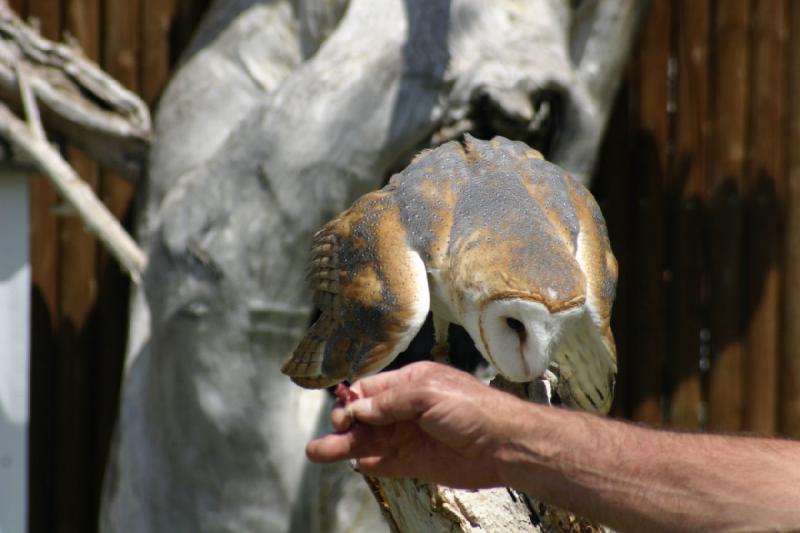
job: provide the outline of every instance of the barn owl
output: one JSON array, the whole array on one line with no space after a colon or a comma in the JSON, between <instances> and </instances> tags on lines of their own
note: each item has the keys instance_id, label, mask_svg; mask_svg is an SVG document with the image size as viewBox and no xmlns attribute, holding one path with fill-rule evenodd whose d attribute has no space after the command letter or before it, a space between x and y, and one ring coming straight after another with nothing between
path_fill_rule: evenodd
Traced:
<instances>
[{"instance_id":1,"label":"barn owl","mask_svg":"<svg viewBox=\"0 0 800 533\"><path fill-rule=\"evenodd\" d=\"M617 354L609 322L618 272L602 215L592 195L578 182L523 143L497 137L487 142L467 136L463 144L453 141L421 154L402 172L394 176L383 189L366 194L314 234L309 277L320 315L285 363L282 371L301 387L320 388L380 371L410 344L431 310L438 347L445 343L450 322L464 327L485 359L507 380L525 383L539 378L550 368L559 376L558 392L565 404L605 413L611 405Z\"/></svg>"}]
</instances>

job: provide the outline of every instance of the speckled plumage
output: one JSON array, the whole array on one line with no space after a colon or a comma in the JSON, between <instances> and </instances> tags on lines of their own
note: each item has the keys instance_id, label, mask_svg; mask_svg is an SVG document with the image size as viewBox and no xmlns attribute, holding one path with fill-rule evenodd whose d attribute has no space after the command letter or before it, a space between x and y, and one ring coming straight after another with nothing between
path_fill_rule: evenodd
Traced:
<instances>
[{"instance_id":1,"label":"speckled plumage","mask_svg":"<svg viewBox=\"0 0 800 533\"><path fill-rule=\"evenodd\" d=\"M323 387L380 370L405 349L432 309L438 326L451 322L463 325L479 350L502 373L506 367L514 381L535 379L547 366L559 375L559 393L566 403L597 411L608 411L612 397L616 362L614 342L609 323L617 272L602 215L590 193L579 183L524 144L497 137L487 142L468 137L464 145L452 141L420 155L402 173L395 175L383 189L362 196L352 207L324 226L314 237L309 275L321 315L286 362L282 370L303 387ZM501 319L522 319L524 332L508 330L508 339ZM503 348L519 344L519 355Z\"/></svg>"}]
</instances>

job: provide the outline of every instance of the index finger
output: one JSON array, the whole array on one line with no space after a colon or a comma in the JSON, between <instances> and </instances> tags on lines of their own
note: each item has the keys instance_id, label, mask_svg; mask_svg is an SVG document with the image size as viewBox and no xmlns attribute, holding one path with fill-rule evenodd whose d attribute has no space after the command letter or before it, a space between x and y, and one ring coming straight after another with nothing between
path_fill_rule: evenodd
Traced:
<instances>
[{"instance_id":1,"label":"index finger","mask_svg":"<svg viewBox=\"0 0 800 533\"><path fill-rule=\"evenodd\" d=\"M358 399L348 404L345 409L350 416L359 421L376 426L383 426L405 421L412 421L420 417L435 401L435 394L429 388L415 386L409 383L409 386L387 387L374 395Z\"/></svg>"},{"instance_id":2,"label":"index finger","mask_svg":"<svg viewBox=\"0 0 800 533\"><path fill-rule=\"evenodd\" d=\"M418 361L394 370L380 373L357 380L351 387L354 390L363 398L377 395L384 391L394 387L404 387L408 385L412 382L421 382L433 374L455 370L445 365L428 361Z\"/></svg>"},{"instance_id":3,"label":"index finger","mask_svg":"<svg viewBox=\"0 0 800 533\"><path fill-rule=\"evenodd\" d=\"M392 387L406 384L408 381L408 371L406 366L399 369L380 373L362 378L352 384L351 389L357 392L361 398L365 398L375 396Z\"/></svg>"}]
</instances>

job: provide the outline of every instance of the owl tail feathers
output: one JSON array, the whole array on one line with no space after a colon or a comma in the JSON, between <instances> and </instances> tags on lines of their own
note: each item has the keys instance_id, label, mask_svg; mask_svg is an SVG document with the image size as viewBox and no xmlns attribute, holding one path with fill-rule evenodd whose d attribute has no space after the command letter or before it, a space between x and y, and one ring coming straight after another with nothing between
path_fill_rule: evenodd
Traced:
<instances>
[{"instance_id":1,"label":"owl tail feathers","mask_svg":"<svg viewBox=\"0 0 800 533\"><path fill-rule=\"evenodd\" d=\"M376 372L386 366L393 358L387 358L388 353L387 346L381 343L376 343L364 338L353 338L331 314L323 313L312 326L283 365L282 372L291 378L293 382L302 387L313 389L329 387L346 380L353 380L366 374Z\"/></svg>"},{"instance_id":2,"label":"owl tail feathers","mask_svg":"<svg viewBox=\"0 0 800 533\"><path fill-rule=\"evenodd\" d=\"M328 343L338 337L337 333L341 331L341 327L331 315L323 313L300 341L292 353L284 363L281 369L282 373L290 377L293 382L302 387L312 389L325 388L336 384L346 379L349 372L349 365L346 360L346 351L342 350L332 353L327 347Z\"/></svg>"}]
</instances>

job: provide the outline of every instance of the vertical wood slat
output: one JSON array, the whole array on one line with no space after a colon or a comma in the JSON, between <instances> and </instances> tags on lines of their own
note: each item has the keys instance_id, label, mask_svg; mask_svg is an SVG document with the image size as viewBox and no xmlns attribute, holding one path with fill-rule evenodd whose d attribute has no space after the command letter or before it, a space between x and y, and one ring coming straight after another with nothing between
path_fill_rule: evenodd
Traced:
<instances>
[{"instance_id":1,"label":"vertical wood slat","mask_svg":"<svg viewBox=\"0 0 800 533\"><path fill-rule=\"evenodd\" d=\"M711 364L709 374L709 429L720 431L739 431L743 426L743 412L744 354L742 340L741 307L743 302L741 260L743 164L746 147L749 58L749 2L745 0L726 0L717 3L713 22L714 38L713 42L714 64L712 71L712 147L707 195L710 203L709 242L709 285L711 302L709 320L711 332Z\"/></svg>"},{"instance_id":2,"label":"vertical wood slat","mask_svg":"<svg viewBox=\"0 0 800 533\"><path fill-rule=\"evenodd\" d=\"M141 58L139 63L141 86L140 95L153 110L170 74L171 64L170 33L170 25L176 9L175 0L142 0L141 25Z\"/></svg>"},{"instance_id":3,"label":"vertical wood slat","mask_svg":"<svg viewBox=\"0 0 800 533\"><path fill-rule=\"evenodd\" d=\"M675 119L676 151L670 174L670 190L672 218L675 225L671 229L671 256L673 277L671 295L670 358L672 390L670 405L670 424L675 427L697 430L700 426L701 384L699 367L700 347L700 332L703 327L703 256L705 215L704 190L707 166L706 157L708 130L708 55L710 2L706 0L681 0L676 4L677 42L677 111Z\"/></svg>"},{"instance_id":4,"label":"vertical wood slat","mask_svg":"<svg viewBox=\"0 0 800 533\"><path fill-rule=\"evenodd\" d=\"M61 292L61 325L59 357L66 369L60 401L64 413L60 418L61 445L63 452L61 470L69 474L57 480L60 507L59 520L62 531L92 531L94 526L96 511L96 491L91 482L94 477L95 465L92 458L96 455L91 437L94 427L95 407L100 401L93 396L94 382L91 370L93 362L97 356L96 343L97 331L94 319L97 301L96 260L98 246L94 237L87 232L82 221L75 216L67 216L62 219L59 244L62 269L60 278ZM95 61L99 60L100 8L98 0L64 0L65 29L77 40L87 57ZM96 190L98 183L98 166L88 156L73 148L68 148L67 153L70 163L81 178Z\"/></svg>"},{"instance_id":5,"label":"vertical wood slat","mask_svg":"<svg viewBox=\"0 0 800 533\"><path fill-rule=\"evenodd\" d=\"M800 221L800 2L789 2L789 34L790 38L788 64L789 85L787 102L789 115L789 123L787 139L788 152L787 157L786 217L785 226L786 234L783 259L784 269L784 302L783 313L781 374L780 430L783 435L793 438L800 438Z\"/></svg>"},{"instance_id":6,"label":"vertical wood slat","mask_svg":"<svg viewBox=\"0 0 800 533\"><path fill-rule=\"evenodd\" d=\"M752 64L749 141L750 157L747 164L746 187L748 200L747 239L747 312L744 425L746 430L771 435L776 430L778 403L778 331L780 303L780 216L781 206L778 199L783 197L784 148L783 109L785 82L784 60L787 35L785 5L784 0L776 0L768 2L754 2L751 17L753 24L753 60Z\"/></svg>"},{"instance_id":7,"label":"vertical wood slat","mask_svg":"<svg viewBox=\"0 0 800 533\"><path fill-rule=\"evenodd\" d=\"M628 359L630 351L628 339L630 334L626 326L629 322L630 270L631 226L629 222L631 170L630 160L632 136L630 120L630 83L623 83L610 115L609 127L599 152L598 161L591 187L604 215L606 222L613 252L617 260L619 270L617 289L612 315L612 330L616 341L618 370L611 414L617 417L629 417L628 385L630 381Z\"/></svg>"},{"instance_id":8,"label":"vertical wood slat","mask_svg":"<svg viewBox=\"0 0 800 533\"><path fill-rule=\"evenodd\" d=\"M20 15L23 20L26 18L27 9L26 0L9 0L9 6L19 15Z\"/></svg>"},{"instance_id":9,"label":"vertical wood slat","mask_svg":"<svg viewBox=\"0 0 800 533\"><path fill-rule=\"evenodd\" d=\"M140 73L139 62L141 57L140 48L141 0L131 0L124 2L113 0L104 0L104 9L102 54L102 65L105 71L128 89L138 93L140 86ZM134 192L134 187L130 182L107 172L103 174L101 185L101 197L112 213L123 220L130 207ZM103 253L101 263L106 262L107 254Z\"/></svg>"},{"instance_id":10,"label":"vertical wood slat","mask_svg":"<svg viewBox=\"0 0 800 533\"><path fill-rule=\"evenodd\" d=\"M670 53L671 19L670 4L666 2L652 2L641 33L638 57L634 61L638 90L637 107L634 112L639 114L638 132L634 151L635 157L633 174L636 190L633 243L638 252L632 266L632 291L635 296L631 303L632 331L632 358L629 362L631 413L633 419L658 425L663 421L660 397L664 364L664 334L662 320L664 306L662 280L663 258L663 189L667 166L667 147L669 132L669 122L666 112L668 101L667 72Z\"/></svg>"},{"instance_id":11,"label":"vertical wood slat","mask_svg":"<svg viewBox=\"0 0 800 533\"><path fill-rule=\"evenodd\" d=\"M52 209L58 202L56 191L44 177L32 177L30 184L30 225L32 281L31 316L31 411L30 436L29 530L34 533L56 531L56 495L54 479L58 476L59 452L57 448L58 392L58 364L59 274L60 259L58 255L59 222ZM25 17L38 19L42 36L57 40L61 32L61 16L60 1L54 9L52 0L28 0Z\"/></svg>"},{"instance_id":12,"label":"vertical wood slat","mask_svg":"<svg viewBox=\"0 0 800 533\"><path fill-rule=\"evenodd\" d=\"M47 307L51 324L56 324L58 316L58 265L57 248L52 245L57 241L58 221L51 208L57 204L57 195L54 189L46 179L34 178L31 183L31 224L32 244L31 255L33 284L40 292ZM50 39L58 40L61 30L60 9L53 9L52 2L45 0L29 0L27 15L39 21L41 34Z\"/></svg>"},{"instance_id":13,"label":"vertical wood slat","mask_svg":"<svg viewBox=\"0 0 800 533\"><path fill-rule=\"evenodd\" d=\"M98 356L93 370L97 397L104 401L96 407L96 428L93 436L96 450L94 483L99 494L103 480L103 470L106 462L117 411L124 359L127 328L127 306L129 291L127 277L105 250L99 250L97 265L98 297ZM130 90L139 93L139 83L141 54L140 49L140 37L142 33L141 0L102 0L103 18L102 22L101 65L107 73ZM130 229L127 218L134 198L134 187L130 182L110 172L101 172L100 196L110 211Z\"/></svg>"}]
</instances>

